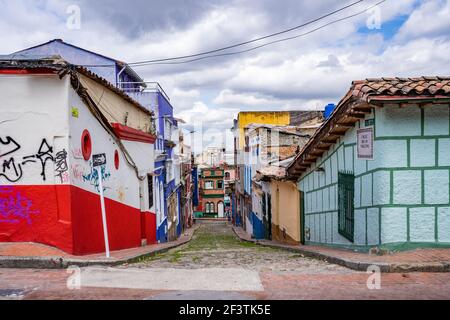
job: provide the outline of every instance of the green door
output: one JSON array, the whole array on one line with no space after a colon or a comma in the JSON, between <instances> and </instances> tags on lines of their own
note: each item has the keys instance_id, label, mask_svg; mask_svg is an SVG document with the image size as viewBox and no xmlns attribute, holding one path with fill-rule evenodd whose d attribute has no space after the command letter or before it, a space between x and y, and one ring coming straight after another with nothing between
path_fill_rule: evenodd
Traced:
<instances>
[{"instance_id":1,"label":"green door","mask_svg":"<svg viewBox=\"0 0 450 320\"><path fill-rule=\"evenodd\" d=\"M305 196L304 192L300 192L300 234L301 244L304 245L306 244L305 237Z\"/></svg>"},{"instance_id":2,"label":"green door","mask_svg":"<svg viewBox=\"0 0 450 320\"><path fill-rule=\"evenodd\" d=\"M272 213L271 198L271 194L268 194L267 197L267 203L268 221L268 239L271 240L272 240Z\"/></svg>"}]
</instances>

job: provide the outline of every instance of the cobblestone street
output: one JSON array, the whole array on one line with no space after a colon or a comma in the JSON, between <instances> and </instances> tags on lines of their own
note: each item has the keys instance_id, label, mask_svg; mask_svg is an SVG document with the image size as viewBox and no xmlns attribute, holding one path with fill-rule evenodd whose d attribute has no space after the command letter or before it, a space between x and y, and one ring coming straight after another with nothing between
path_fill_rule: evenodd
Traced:
<instances>
[{"instance_id":1,"label":"cobblestone street","mask_svg":"<svg viewBox=\"0 0 450 320\"><path fill-rule=\"evenodd\" d=\"M381 290L368 290L367 285L368 274L354 271L322 261L306 258L300 255L279 249L264 248L251 243L241 242L226 223L208 223L200 226L190 243L153 257L138 262L113 268L99 267L82 268L81 273L81 289L69 290L66 285L69 274L63 270L0 269L0 299L147 299L152 300L175 299L210 299L217 300L226 299L237 300L260 299L450 299L450 273L398 273L381 275Z\"/></svg>"},{"instance_id":2,"label":"cobblestone street","mask_svg":"<svg viewBox=\"0 0 450 320\"><path fill-rule=\"evenodd\" d=\"M331 273L352 273L352 271L345 268L320 261L303 257L302 255L293 253L287 251L263 247L255 244L240 241L235 235L230 227L225 223L206 223L200 227L194 236L191 242L179 248L173 249L165 254L159 255L137 264L133 266L141 268L172 268L191 269L212 268L216 267L225 268L240 268L259 272L316 274Z\"/></svg>"}]
</instances>

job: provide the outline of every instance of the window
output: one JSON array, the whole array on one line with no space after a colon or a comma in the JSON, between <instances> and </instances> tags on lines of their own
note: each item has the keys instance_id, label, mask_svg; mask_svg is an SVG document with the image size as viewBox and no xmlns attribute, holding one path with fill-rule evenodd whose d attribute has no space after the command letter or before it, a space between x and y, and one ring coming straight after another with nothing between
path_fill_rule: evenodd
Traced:
<instances>
[{"instance_id":1,"label":"window","mask_svg":"<svg viewBox=\"0 0 450 320\"><path fill-rule=\"evenodd\" d=\"M172 138L172 123L167 119L165 119L164 122L165 126L164 131L164 136L165 140L171 140Z\"/></svg>"},{"instance_id":2,"label":"window","mask_svg":"<svg viewBox=\"0 0 450 320\"><path fill-rule=\"evenodd\" d=\"M170 183L175 177L174 166L172 162L170 160L166 162L166 183Z\"/></svg>"},{"instance_id":3,"label":"window","mask_svg":"<svg viewBox=\"0 0 450 320\"><path fill-rule=\"evenodd\" d=\"M207 203L205 207L206 211L207 214L211 214L214 213L215 207L214 208L214 203Z\"/></svg>"},{"instance_id":4,"label":"window","mask_svg":"<svg viewBox=\"0 0 450 320\"><path fill-rule=\"evenodd\" d=\"M223 189L224 188L224 184L223 181L219 181L221 180L217 181L217 189Z\"/></svg>"},{"instance_id":5,"label":"window","mask_svg":"<svg viewBox=\"0 0 450 320\"><path fill-rule=\"evenodd\" d=\"M206 190L210 190L214 189L214 185L213 181L205 181L205 188Z\"/></svg>"},{"instance_id":6,"label":"window","mask_svg":"<svg viewBox=\"0 0 450 320\"><path fill-rule=\"evenodd\" d=\"M152 208L154 204L153 195L153 176L149 175L148 176L148 189L149 209L151 209Z\"/></svg>"},{"instance_id":7,"label":"window","mask_svg":"<svg viewBox=\"0 0 450 320\"><path fill-rule=\"evenodd\" d=\"M352 242L354 241L354 183L355 179L354 174L350 173L341 173L340 171L338 181L338 205L339 209L338 213L339 225L339 233L347 239Z\"/></svg>"}]
</instances>

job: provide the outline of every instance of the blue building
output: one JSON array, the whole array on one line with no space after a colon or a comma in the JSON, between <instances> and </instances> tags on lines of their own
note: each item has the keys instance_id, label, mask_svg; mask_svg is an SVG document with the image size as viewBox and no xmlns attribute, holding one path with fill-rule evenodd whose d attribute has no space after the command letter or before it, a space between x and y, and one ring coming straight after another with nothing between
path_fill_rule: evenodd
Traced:
<instances>
[{"instance_id":1,"label":"blue building","mask_svg":"<svg viewBox=\"0 0 450 320\"><path fill-rule=\"evenodd\" d=\"M72 64L86 66L87 69L98 75L117 87L122 87L126 92L126 89L137 91L146 87L143 79L131 68L125 63L115 59L87 50L65 42L59 38L45 43L13 53L15 57L25 56L23 57L60 56L66 61Z\"/></svg>"},{"instance_id":2,"label":"blue building","mask_svg":"<svg viewBox=\"0 0 450 320\"><path fill-rule=\"evenodd\" d=\"M175 148L178 142L179 135L178 130L178 124L174 116L173 107L168 96L157 82L146 82L130 67L125 63L65 42L59 38L45 43L14 53L14 57L37 57L60 56L69 63L84 66L89 70L103 78L115 86L121 89L143 106L154 113L155 122L154 127L157 137L155 144L155 171L152 183L154 199L154 209L156 217L156 237L158 242L164 242L176 240L181 235L181 194L180 169L176 159Z\"/></svg>"},{"instance_id":3,"label":"blue building","mask_svg":"<svg viewBox=\"0 0 450 320\"><path fill-rule=\"evenodd\" d=\"M155 144L155 166L156 182L159 186L157 196L161 204L156 208L157 222L157 238L159 242L164 242L176 240L181 233L181 219L180 215L181 209L181 198L180 169L176 159L175 148L178 142L178 123L173 114L173 108L167 95L161 89L154 92L149 92L139 93L138 101L150 101L154 103L151 107L155 114L156 124L157 140Z\"/></svg>"}]
</instances>

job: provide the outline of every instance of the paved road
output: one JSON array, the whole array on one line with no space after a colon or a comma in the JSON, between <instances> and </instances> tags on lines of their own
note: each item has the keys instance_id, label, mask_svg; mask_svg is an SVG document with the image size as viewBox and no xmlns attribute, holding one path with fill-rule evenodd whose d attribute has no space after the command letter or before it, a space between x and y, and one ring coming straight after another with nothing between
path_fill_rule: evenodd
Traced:
<instances>
[{"instance_id":1,"label":"paved road","mask_svg":"<svg viewBox=\"0 0 450 320\"><path fill-rule=\"evenodd\" d=\"M91 267L80 270L81 275L79 284L76 277L70 278L69 284L75 286L81 284L81 289L69 290L66 283L70 275L64 270L22 270L0 269L0 299L123 299L174 300L193 299L197 300L210 299L219 300L226 299L237 300L262 299L450 299L450 274L417 273L405 274L385 274L381 276L381 290L370 290L367 286L368 274L354 271L335 265L307 258L282 250L266 248L239 241L234 235L230 227L223 223L208 223L201 226L190 243L161 255L134 264L113 268Z\"/></svg>"}]
</instances>

